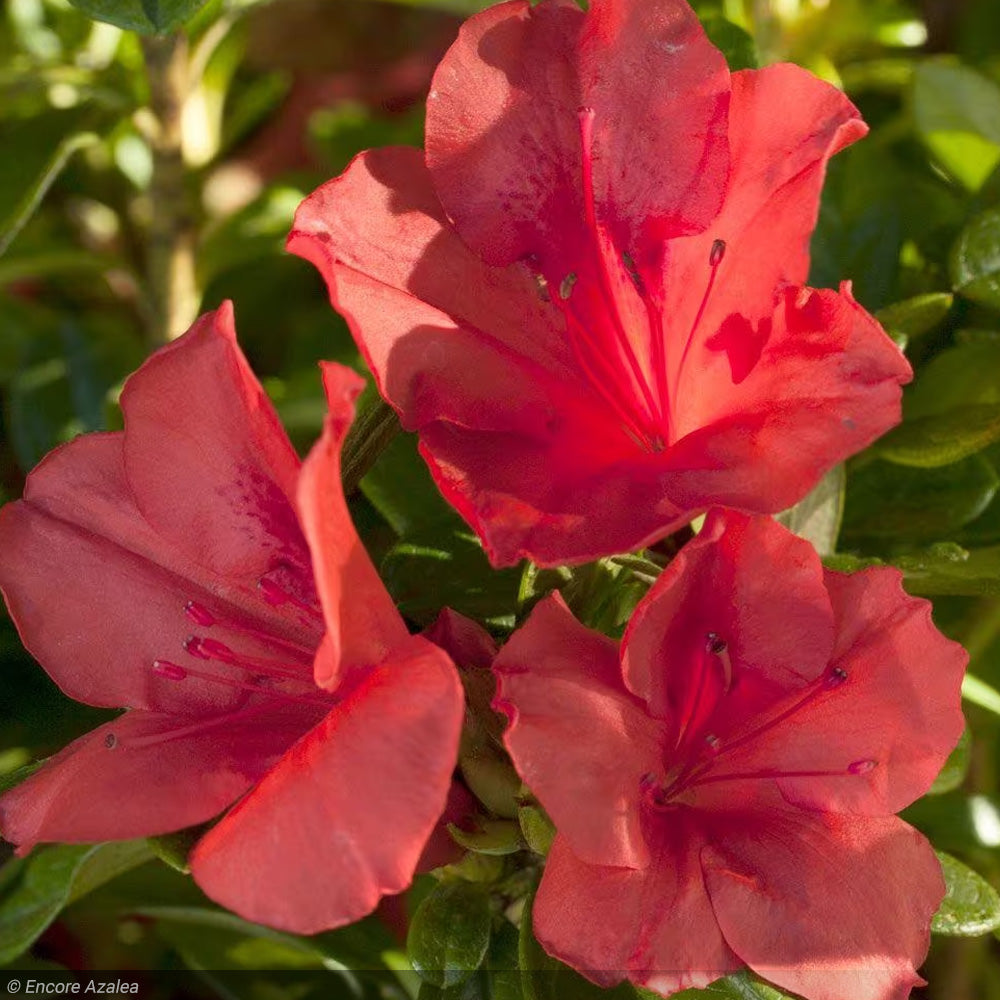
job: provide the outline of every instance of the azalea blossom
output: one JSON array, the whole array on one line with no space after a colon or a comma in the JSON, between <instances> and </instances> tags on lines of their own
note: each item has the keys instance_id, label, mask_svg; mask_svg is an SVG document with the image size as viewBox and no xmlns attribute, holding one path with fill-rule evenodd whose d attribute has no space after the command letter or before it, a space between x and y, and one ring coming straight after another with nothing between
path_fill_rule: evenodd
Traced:
<instances>
[{"instance_id":1,"label":"azalea blossom","mask_svg":"<svg viewBox=\"0 0 1000 1000\"><path fill-rule=\"evenodd\" d=\"M250 919L304 933L354 921L372 910L383 895L405 889L448 796L463 714L462 686L446 653L409 632L379 580L352 525L340 483L340 451L363 380L341 365L322 368L329 409L322 437L302 464L237 346L228 303L153 356L129 379L121 396L125 432L85 435L51 453L29 477L23 499L0 511L0 586L25 645L65 693L86 704L128 710L51 757L32 777L0 798L0 831L23 852L39 841L93 842L166 833L226 815L197 842L189 862L194 878L212 898Z\"/></svg>"},{"instance_id":2,"label":"azalea blossom","mask_svg":"<svg viewBox=\"0 0 1000 1000\"><path fill-rule=\"evenodd\" d=\"M494 668L500 682L496 704L511 720L505 739L516 766L558 829L533 908L534 930L545 949L605 987L625 977L666 996L747 966L777 984L811 1000L898 1000L908 995L928 946L930 921L946 890L929 842L894 814L926 792L963 730L959 690L967 654L933 627L928 602L906 596L897 570L877 567L850 576L825 570L811 546L767 518L712 510L701 533L680 552L637 608L620 644L580 625L557 595L544 599L501 651Z\"/></svg>"},{"instance_id":3,"label":"azalea blossom","mask_svg":"<svg viewBox=\"0 0 1000 1000\"><path fill-rule=\"evenodd\" d=\"M844 284L838 292L804 287L827 158L867 131L845 95L794 65L731 73L684 0L593 0L585 14L572 0L511 0L472 16L436 71L427 103L426 152L404 147L370 151L301 204L287 245L322 271L335 307L346 317L385 397L420 438L420 447L442 492L478 533L494 565L509 565L526 556L543 565L586 560L648 544L717 502L753 512L776 512L799 500L833 464L864 447L900 419L900 386L912 374L904 358Z\"/></svg>"}]
</instances>

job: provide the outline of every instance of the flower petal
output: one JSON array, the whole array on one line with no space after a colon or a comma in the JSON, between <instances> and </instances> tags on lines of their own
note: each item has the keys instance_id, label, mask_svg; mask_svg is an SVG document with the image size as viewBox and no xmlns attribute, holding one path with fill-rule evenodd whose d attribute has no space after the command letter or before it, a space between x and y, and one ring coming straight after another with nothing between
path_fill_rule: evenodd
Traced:
<instances>
[{"instance_id":1,"label":"flower petal","mask_svg":"<svg viewBox=\"0 0 1000 1000\"><path fill-rule=\"evenodd\" d=\"M297 493L300 520L312 554L313 569L327 630L321 650L315 661L315 680L320 687L335 688L341 666L355 667L375 665L409 637L406 626L383 585L355 529L348 510L341 481L341 449L354 415L354 402L364 386L364 380L344 366L328 363L321 365L329 410L320 441L315 445L302 467Z\"/></svg>"},{"instance_id":2,"label":"flower petal","mask_svg":"<svg viewBox=\"0 0 1000 1000\"><path fill-rule=\"evenodd\" d=\"M497 655L498 649L496 641L483 627L473 620L447 607L440 612L435 622L421 633L428 640L445 650L459 668L475 667L489 669Z\"/></svg>"},{"instance_id":3,"label":"flower petal","mask_svg":"<svg viewBox=\"0 0 1000 1000\"><path fill-rule=\"evenodd\" d=\"M743 966L723 937L708 898L698 862L703 837L687 813L676 814L650 867L640 870L586 864L574 855L565 836L556 835L533 906L534 932L545 950L603 987L611 986L625 978L666 995L691 987L699 988Z\"/></svg>"},{"instance_id":4,"label":"flower petal","mask_svg":"<svg viewBox=\"0 0 1000 1000\"><path fill-rule=\"evenodd\" d=\"M737 323L727 334L740 353L753 349L756 361L736 386L727 370L724 377L706 370L699 373L698 401L685 417L683 431L690 431L670 449L679 468L691 470L678 476L673 486L675 502L696 509L715 503L763 512L777 512L800 500L832 465L864 448L901 419L901 386L913 376L908 362L871 316L856 303L847 284L840 291L789 288L782 292L773 316L759 334Z\"/></svg>"},{"instance_id":5,"label":"flower petal","mask_svg":"<svg viewBox=\"0 0 1000 1000\"><path fill-rule=\"evenodd\" d=\"M463 710L462 690L453 666L442 651L416 636L373 671L308 734L293 747L253 791L198 843L191 860L193 876L210 897L246 918L291 931L309 933L349 923L372 911L383 894L401 891L409 884L422 850L444 808L455 764Z\"/></svg>"},{"instance_id":6,"label":"flower petal","mask_svg":"<svg viewBox=\"0 0 1000 1000\"><path fill-rule=\"evenodd\" d=\"M313 599L307 550L291 504L300 464L272 406L236 344L231 303L226 303L219 309L200 318L184 336L156 352L127 382L121 397L126 429L124 449L126 477L140 511L153 527L194 562L221 575L237 576L252 581L280 567L294 580L303 598Z\"/></svg>"},{"instance_id":7,"label":"flower petal","mask_svg":"<svg viewBox=\"0 0 1000 1000\"><path fill-rule=\"evenodd\" d=\"M824 673L834 641L834 624L830 601L823 583L823 567L813 547L772 520L714 508L698 536L681 550L634 612L622 642L623 670L628 688L649 704L652 713L669 721L669 747L694 734L711 718L712 733L718 738L777 699ZM727 647L716 655L707 648L716 640Z\"/></svg>"},{"instance_id":8,"label":"flower petal","mask_svg":"<svg viewBox=\"0 0 1000 1000\"><path fill-rule=\"evenodd\" d=\"M534 7L525 0L514 0L470 17L436 72L428 101L426 155L441 200L464 240L490 263L507 264L531 254L551 281L573 270L590 243L586 220L583 159L591 160L597 216L615 219L615 236L634 251L638 240L657 240L665 230L680 233L701 230L718 210L727 165L725 144L728 73L723 56L709 44L692 10L679 0L607 0L584 15L569 0L548 0ZM593 111L594 131L591 151L581 142L580 106Z\"/></svg>"},{"instance_id":9,"label":"flower petal","mask_svg":"<svg viewBox=\"0 0 1000 1000\"><path fill-rule=\"evenodd\" d=\"M182 642L194 626L184 609L189 600L210 606L218 617L245 629L285 638L310 649L319 637L271 608L253 589L191 561L187 553L156 533L140 514L124 477L121 434L95 434L81 437L51 453L28 477L23 499L0 510L0 587L26 647L67 695L86 704L188 714L223 711L246 701L242 693L189 676L181 685L153 674L153 660L184 657ZM248 638L244 644L249 655L274 655ZM53 581L58 581L58 601L53 603Z\"/></svg>"},{"instance_id":10,"label":"flower petal","mask_svg":"<svg viewBox=\"0 0 1000 1000\"><path fill-rule=\"evenodd\" d=\"M212 819L248 789L316 720L316 711L270 707L221 715L206 720L132 710L78 739L50 759L35 774L0 798L0 831L23 851L40 842L88 843L162 834Z\"/></svg>"},{"instance_id":11,"label":"flower petal","mask_svg":"<svg viewBox=\"0 0 1000 1000\"><path fill-rule=\"evenodd\" d=\"M646 715L641 704L626 691L621 679L616 643L580 625L557 594L540 601L529 618L502 649L493 667L500 683L494 707L512 719L504 738L518 772L536 795L579 857L595 863L635 868L648 864L649 854L640 827L640 783L644 774L658 767L661 726Z\"/></svg>"},{"instance_id":12,"label":"flower petal","mask_svg":"<svg viewBox=\"0 0 1000 1000\"><path fill-rule=\"evenodd\" d=\"M703 384L703 368L712 361L713 352L706 346L728 320L740 316L752 326L772 315L776 292L785 284L802 285L809 271L809 243L817 218L827 159L868 132L857 110L842 92L798 66L783 64L733 74L729 122L730 168L726 197L719 214L704 233L670 242L665 276L665 300L670 303L671 336L676 344L684 342L695 322L711 276L710 260L715 240L725 241L725 254L695 333L689 376ZM686 427L693 394L679 391L675 403L675 417ZM681 350L675 348L669 360L680 363Z\"/></svg>"},{"instance_id":13,"label":"flower petal","mask_svg":"<svg viewBox=\"0 0 1000 1000\"><path fill-rule=\"evenodd\" d=\"M938 862L925 838L896 817L880 818L811 814L789 810L755 818L734 814L702 854L706 885L720 928L736 954L763 977L810 1000L904 1000L922 980L915 974L928 949L931 918L943 898L945 887Z\"/></svg>"},{"instance_id":14,"label":"flower petal","mask_svg":"<svg viewBox=\"0 0 1000 1000\"><path fill-rule=\"evenodd\" d=\"M898 570L879 566L851 575L826 572L826 586L832 598L838 633L831 664L847 673L843 683L813 700L788 720L740 749L737 771L775 769L783 771L840 772L840 776L779 779L778 785L786 801L814 810L889 815L899 811L927 792L965 727L960 702L961 678L969 656L958 643L945 638L932 623L929 602L906 595Z\"/></svg>"}]
</instances>

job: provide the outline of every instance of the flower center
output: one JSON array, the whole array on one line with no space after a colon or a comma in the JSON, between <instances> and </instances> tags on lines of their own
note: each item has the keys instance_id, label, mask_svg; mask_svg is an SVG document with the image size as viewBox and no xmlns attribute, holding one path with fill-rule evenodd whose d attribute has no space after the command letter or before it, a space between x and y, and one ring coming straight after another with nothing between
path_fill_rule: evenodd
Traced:
<instances>
[{"instance_id":1,"label":"flower center","mask_svg":"<svg viewBox=\"0 0 1000 1000\"><path fill-rule=\"evenodd\" d=\"M728 695L734 683L733 667L726 642L716 632L707 632L705 642L705 656L701 657L698 677L690 689L692 693L683 711L672 756L682 762L669 768L664 779L648 772L640 780L640 789L644 798L654 809L663 810L676 803L682 795L700 786L719 783L801 777L848 777L868 774L879 764L875 759L856 759L842 768L829 770L788 770L769 768L753 771L725 770L727 756L782 724L818 699L832 696L849 682L849 672L837 665L832 665L819 677L804 687L798 698L768 715L751 720L749 724L723 739L710 730L710 723L722 699ZM704 695L708 678L713 670L721 674L722 690L714 703L706 705Z\"/></svg>"},{"instance_id":2,"label":"flower center","mask_svg":"<svg viewBox=\"0 0 1000 1000\"><path fill-rule=\"evenodd\" d=\"M627 252L619 253L604 221L598 215L593 173L595 112L585 106L578 111L584 215L589 238L577 269L561 276L543 275L536 255L527 255L525 262L534 275L542 298L553 303L564 319L568 344L585 379L616 415L624 432L645 452L659 453L670 443L671 401L676 394L680 370L687 360L694 337L706 309L727 246L723 240L714 240L709 256L709 273L703 297L674 367L671 388L662 296L644 280L633 256ZM550 294L554 286L559 294Z\"/></svg>"}]
</instances>

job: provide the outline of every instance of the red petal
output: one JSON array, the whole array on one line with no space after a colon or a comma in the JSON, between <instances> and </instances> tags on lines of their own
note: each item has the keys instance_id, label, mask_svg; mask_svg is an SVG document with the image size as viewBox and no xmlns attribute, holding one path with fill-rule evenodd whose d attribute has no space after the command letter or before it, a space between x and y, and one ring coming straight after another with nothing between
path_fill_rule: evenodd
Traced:
<instances>
[{"instance_id":1,"label":"red petal","mask_svg":"<svg viewBox=\"0 0 1000 1000\"><path fill-rule=\"evenodd\" d=\"M420 854L445 806L455 764L464 700L455 670L443 652L416 637L377 668L281 759L260 784L199 842L191 861L194 878L210 897L248 919L304 934L353 922L373 909L383 894L401 891L410 883Z\"/></svg>"},{"instance_id":2,"label":"red petal","mask_svg":"<svg viewBox=\"0 0 1000 1000\"><path fill-rule=\"evenodd\" d=\"M321 366L329 410L322 435L302 467L297 494L300 519L312 554L313 570L327 628L324 643L316 659L315 680L320 687L335 688L341 665L355 667L377 664L394 648L408 639L408 631L373 566L351 520L341 484L341 449L354 415L354 402L364 386L364 380L344 366L328 363Z\"/></svg>"},{"instance_id":3,"label":"red petal","mask_svg":"<svg viewBox=\"0 0 1000 1000\"><path fill-rule=\"evenodd\" d=\"M717 978L742 967L722 936L704 886L697 855L704 837L685 812L677 812L650 867L640 870L588 865L574 855L565 836L556 835L533 906L534 932L545 950L604 987L626 978L666 996L683 989L704 987Z\"/></svg>"},{"instance_id":4,"label":"red petal","mask_svg":"<svg viewBox=\"0 0 1000 1000\"><path fill-rule=\"evenodd\" d=\"M228 621L292 640L309 650L318 638L307 629L289 627L289 622L271 609L249 586L218 575L157 534L140 515L124 478L121 434L96 434L84 436L54 451L29 475L23 500L6 506L0 513L0 585L26 647L67 695L88 704L193 714L223 710L245 697L226 688L190 677L181 685L155 676L150 668L156 658L174 659L183 655L182 642L194 627L184 608L188 601L203 602ZM265 647L258 650L249 639L245 651L251 655L274 655ZM200 497L209 508L214 500L210 495Z\"/></svg>"},{"instance_id":5,"label":"red petal","mask_svg":"<svg viewBox=\"0 0 1000 1000\"><path fill-rule=\"evenodd\" d=\"M701 379L699 372L706 360L704 343L718 333L727 317L740 316L754 324L772 315L775 295L783 284L802 285L809 270L809 241L817 219L821 189L828 159L842 148L863 136L867 130L856 109L843 93L798 66L785 64L738 72L732 76L732 101L729 114L730 172L724 203L717 217L703 234L670 243L665 279L672 337L676 341L686 336L694 324L710 275L709 259L714 241L721 239L727 245L715 285L698 326L689 376ZM690 394L680 391L675 402L683 411ZM670 352L673 363L680 361L680 350Z\"/></svg>"},{"instance_id":6,"label":"red petal","mask_svg":"<svg viewBox=\"0 0 1000 1000\"><path fill-rule=\"evenodd\" d=\"M834 619L824 584L822 563L811 545L769 519L713 509L699 535L682 549L635 611L623 639L623 669L629 689L649 703L651 712L669 720L671 748L686 734L693 735L711 714L714 735L719 737L786 693L823 674L834 642ZM707 650L711 635L726 643L725 659Z\"/></svg>"},{"instance_id":7,"label":"red petal","mask_svg":"<svg viewBox=\"0 0 1000 1000\"><path fill-rule=\"evenodd\" d=\"M238 576L249 582L280 565L292 570L303 590L310 590L308 555L291 501L300 464L275 412L236 344L231 303L225 303L219 310L201 317L183 337L155 353L126 384L121 399L126 424L125 465L127 480L141 512L155 529L193 561L220 575Z\"/></svg>"},{"instance_id":8,"label":"red petal","mask_svg":"<svg viewBox=\"0 0 1000 1000\"><path fill-rule=\"evenodd\" d=\"M598 216L610 220L623 249L637 250L636 241L702 229L718 209L726 170L725 140L728 75L723 57L708 43L692 10L678 0L615 0L594 6L586 17L568 0L552 0L533 6L524 0L494 6L468 20L437 70L428 99L426 154L440 198L465 241L491 263L506 264L532 253L550 277L572 272L590 240L585 220L579 108L585 105L594 112L593 179Z\"/></svg>"},{"instance_id":9,"label":"red petal","mask_svg":"<svg viewBox=\"0 0 1000 1000\"><path fill-rule=\"evenodd\" d=\"M316 719L316 712L268 708L263 710L238 712L205 720L133 710L81 737L47 761L38 772L0 798L0 825L4 838L26 849L38 842L98 842L167 833L213 818L251 786Z\"/></svg>"},{"instance_id":10,"label":"red petal","mask_svg":"<svg viewBox=\"0 0 1000 1000\"><path fill-rule=\"evenodd\" d=\"M737 772L774 768L784 771L842 771L839 777L785 778L778 783L786 800L812 809L891 815L925 794L961 735L964 724L960 703L961 680L968 656L959 644L945 638L932 623L929 602L909 597L902 589L900 573L892 568L874 568L853 575L825 574L837 623L837 636L831 664L847 672L846 681L801 709L787 724L777 727L739 750Z\"/></svg>"},{"instance_id":11,"label":"red petal","mask_svg":"<svg viewBox=\"0 0 1000 1000\"><path fill-rule=\"evenodd\" d=\"M591 862L635 868L648 864L649 854L640 827L640 783L644 774L659 767L661 726L645 713L640 703L627 692L622 682L616 643L582 626L557 595L544 599L502 649L494 666L500 684L495 707L512 718L504 739L519 773L542 803L577 855Z\"/></svg>"},{"instance_id":12,"label":"red petal","mask_svg":"<svg viewBox=\"0 0 1000 1000\"><path fill-rule=\"evenodd\" d=\"M488 669L492 664L497 654L498 648L495 640L480 624L449 608L444 608L434 623L421 633L425 638L445 650L458 667L475 667Z\"/></svg>"},{"instance_id":13,"label":"red petal","mask_svg":"<svg viewBox=\"0 0 1000 1000\"><path fill-rule=\"evenodd\" d=\"M896 818L838 817L788 811L757 819L731 816L702 856L709 895L722 932L737 955L765 978L810 1000L904 1000L922 980L915 974L928 949L930 920L945 895L939 864L923 836Z\"/></svg>"},{"instance_id":14,"label":"red petal","mask_svg":"<svg viewBox=\"0 0 1000 1000\"><path fill-rule=\"evenodd\" d=\"M788 289L782 294L754 367L740 384L734 386L724 354L719 355L726 370L706 368L698 373L698 392L684 394L692 402L680 428L691 432L671 447L672 460L681 471L673 485L675 503L698 510L713 502L757 511L774 512L790 506L810 490L829 467L865 447L900 420L901 385L911 378L910 365L873 319L853 299L846 285L840 294L828 290ZM734 327L733 337L751 335Z\"/></svg>"}]
</instances>

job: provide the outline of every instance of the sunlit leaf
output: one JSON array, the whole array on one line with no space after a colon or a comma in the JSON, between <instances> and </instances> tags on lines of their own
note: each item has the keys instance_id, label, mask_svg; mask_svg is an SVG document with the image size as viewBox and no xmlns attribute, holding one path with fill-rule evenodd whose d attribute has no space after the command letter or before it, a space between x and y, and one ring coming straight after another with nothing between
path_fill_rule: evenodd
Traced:
<instances>
[{"instance_id":1,"label":"sunlit leaf","mask_svg":"<svg viewBox=\"0 0 1000 1000\"><path fill-rule=\"evenodd\" d=\"M91 18L109 23L121 28L145 34L160 34L174 30L194 15L207 0L69 0L73 5Z\"/></svg>"},{"instance_id":2,"label":"sunlit leaf","mask_svg":"<svg viewBox=\"0 0 1000 1000\"><path fill-rule=\"evenodd\" d=\"M950 855L937 851L947 887L947 893L932 923L932 932L952 936L980 936L1000 927L1000 894L981 876Z\"/></svg>"},{"instance_id":3,"label":"sunlit leaf","mask_svg":"<svg viewBox=\"0 0 1000 1000\"><path fill-rule=\"evenodd\" d=\"M950 273L953 287L965 297L993 308L1000 308L1000 208L990 208L976 216L968 223L959 235L952 249L950 260Z\"/></svg>"}]
</instances>

